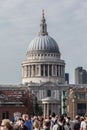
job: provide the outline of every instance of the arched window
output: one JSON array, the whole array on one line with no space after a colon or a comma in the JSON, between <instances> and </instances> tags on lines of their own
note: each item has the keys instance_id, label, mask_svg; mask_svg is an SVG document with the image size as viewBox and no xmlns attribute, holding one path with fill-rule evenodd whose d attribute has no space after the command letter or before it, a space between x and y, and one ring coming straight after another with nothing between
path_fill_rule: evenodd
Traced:
<instances>
[{"instance_id":1,"label":"arched window","mask_svg":"<svg viewBox=\"0 0 87 130\"><path fill-rule=\"evenodd\" d=\"M47 90L47 97L51 97L51 90Z\"/></svg>"}]
</instances>

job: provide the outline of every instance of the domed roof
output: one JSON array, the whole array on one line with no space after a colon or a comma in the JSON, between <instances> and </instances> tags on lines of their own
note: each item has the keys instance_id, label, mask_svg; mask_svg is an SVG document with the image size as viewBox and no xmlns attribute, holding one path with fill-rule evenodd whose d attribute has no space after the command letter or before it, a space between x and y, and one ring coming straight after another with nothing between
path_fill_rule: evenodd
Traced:
<instances>
[{"instance_id":1,"label":"domed roof","mask_svg":"<svg viewBox=\"0 0 87 130\"><path fill-rule=\"evenodd\" d=\"M51 37L49 36L47 30L47 26L46 21L44 16L44 12L43 10L42 17L40 26L40 30L39 35L32 40L29 45L28 50L29 53L33 53L36 52L36 53L40 52L55 53L59 53L60 54L58 45L56 41Z\"/></svg>"},{"instance_id":2,"label":"domed roof","mask_svg":"<svg viewBox=\"0 0 87 130\"><path fill-rule=\"evenodd\" d=\"M51 52L55 53L59 53L59 48L57 42L51 37L47 35L41 36L43 35L39 36L38 36L33 39L30 43L28 49L29 52L39 51L43 51L51 53Z\"/></svg>"}]
</instances>

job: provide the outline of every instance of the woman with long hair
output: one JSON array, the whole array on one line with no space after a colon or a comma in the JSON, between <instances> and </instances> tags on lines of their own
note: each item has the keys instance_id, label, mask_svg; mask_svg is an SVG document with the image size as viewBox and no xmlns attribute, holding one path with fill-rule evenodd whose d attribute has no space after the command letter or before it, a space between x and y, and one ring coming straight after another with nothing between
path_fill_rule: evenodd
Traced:
<instances>
[{"instance_id":1,"label":"woman with long hair","mask_svg":"<svg viewBox=\"0 0 87 130\"><path fill-rule=\"evenodd\" d=\"M13 127L11 121L8 119L3 119L1 123L1 130L13 130Z\"/></svg>"},{"instance_id":2,"label":"woman with long hair","mask_svg":"<svg viewBox=\"0 0 87 130\"><path fill-rule=\"evenodd\" d=\"M40 124L38 120L34 120L34 125L33 123L34 130L40 130Z\"/></svg>"}]
</instances>

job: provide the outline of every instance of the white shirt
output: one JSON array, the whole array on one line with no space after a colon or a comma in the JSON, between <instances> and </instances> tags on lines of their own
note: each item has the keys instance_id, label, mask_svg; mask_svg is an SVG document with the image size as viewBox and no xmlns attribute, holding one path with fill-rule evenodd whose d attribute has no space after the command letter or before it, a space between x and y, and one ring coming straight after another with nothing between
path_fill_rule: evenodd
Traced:
<instances>
[{"instance_id":1,"label":"white shirt","mask_svg":"<svg viewBox=\"0 0 87 130\"><path fill-rule=\"evenodd\" d=\"M86 122L84 121L82 121L80 127L81 128L83 129L81 130L86 130Z\"/></svg>"},{"instance_id":2,"label":"white shirt","mask_svg":"<svg viewBox=\"0 0 87 130\"><path fill-rule=\"evenodd\" d=\"M58 126L58 124L56 124L53 126L53 130L57 130Z\"/></svg>"}]
</instances>

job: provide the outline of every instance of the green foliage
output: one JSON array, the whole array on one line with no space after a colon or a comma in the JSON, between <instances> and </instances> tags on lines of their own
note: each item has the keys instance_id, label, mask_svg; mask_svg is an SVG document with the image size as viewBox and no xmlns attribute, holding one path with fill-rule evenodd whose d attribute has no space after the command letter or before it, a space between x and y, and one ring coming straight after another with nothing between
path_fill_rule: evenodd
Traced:
<instances>
[{"instance_id":1,"label":"green foliage","mask_svg":"<svg viewBox=\"0 0 87 130\"><path fill-rule=\"evenodd\" d=\"M39 105L36 97L35 100L35 114L41 116L43 113L41 105L40 107Z\"/></svg>"}]
</instances>

